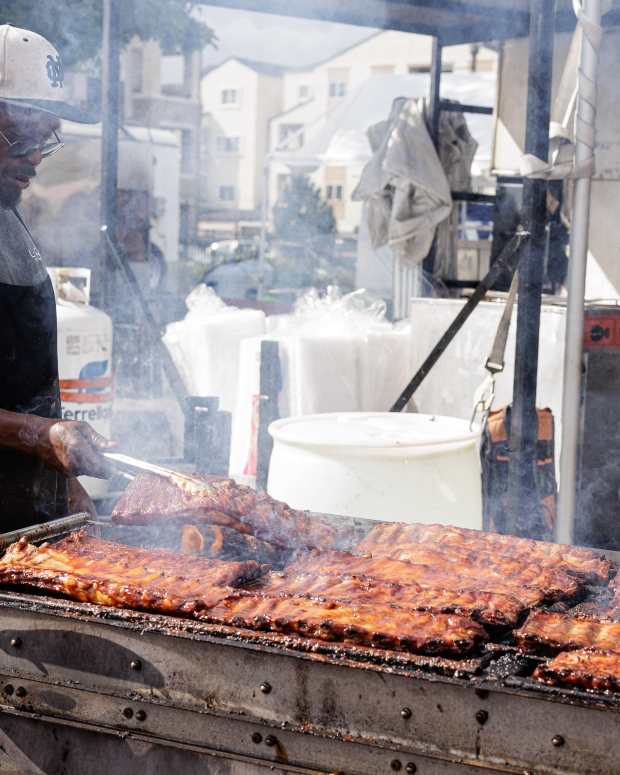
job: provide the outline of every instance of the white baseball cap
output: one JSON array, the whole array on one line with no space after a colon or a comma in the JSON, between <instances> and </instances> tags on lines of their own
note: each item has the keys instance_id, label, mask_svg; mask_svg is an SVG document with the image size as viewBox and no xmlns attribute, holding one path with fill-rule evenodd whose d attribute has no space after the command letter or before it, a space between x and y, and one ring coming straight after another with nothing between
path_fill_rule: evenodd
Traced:
<instances>
[{"instance_id":1,"label":"white baseball cap","mask_svg":"<svg viewBox=\"0 0 620 775\"><path fill-rule=\"evenodd\" d=\"M84 123L96 123L99 119L65 101L64 68L58 51L43 37L31 31L5 24L0 26L0 101L50 113L62 119Z\"/></svg>"}]
</instances>

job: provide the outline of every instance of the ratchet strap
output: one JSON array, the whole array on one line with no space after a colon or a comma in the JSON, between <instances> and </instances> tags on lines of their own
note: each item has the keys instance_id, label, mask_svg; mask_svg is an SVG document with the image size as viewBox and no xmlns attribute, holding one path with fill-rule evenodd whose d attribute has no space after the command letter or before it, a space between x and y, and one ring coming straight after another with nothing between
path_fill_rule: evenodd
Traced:
<instances>
[{"instance_id":1,"label":"ratchet strap","mask_svg":"<svg viewBox=\"0 0 620 775\"><path fill-rule=\"evenodd\" d=\"M515 271L520 255L520 250L523 242L530 236L529 232L519 229L504 247L486 275L480 282L471 296L404 389L391 408L390 412L399 412L404 409L427 375L486 294L500 277L507 271L511 276Z\"/></svg>"}]
</instances>

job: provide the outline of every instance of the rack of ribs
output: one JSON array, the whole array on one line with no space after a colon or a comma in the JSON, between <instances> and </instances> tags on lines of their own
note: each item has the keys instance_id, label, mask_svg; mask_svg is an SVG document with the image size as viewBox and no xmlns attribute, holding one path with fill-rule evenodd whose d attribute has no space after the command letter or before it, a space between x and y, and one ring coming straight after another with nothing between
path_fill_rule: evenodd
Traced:
<instances>
[{"instance_id":1,"label":"rack of ribs","mask_svg":"<svg viewBox=\"0 0 620 775\"><path fill-rule=\"evenodd\" d=\"M620 652L620 621L582 616L573 616L563 613L541 610L532 611L523 626L514 633L516 642L520 649L526 652L545 654L555 654L562 651L570 651L589 647Z\"/></svg>"},{"instance_id":2,"label":"rack of ribs","mask_svg":"<svg viewBox=\"0 0 620 775\"><path fill-rule=\"evenodd\" d=\"M457 614L470 617L484 624L495 626L515 626L524 608L518 600L508 595L474 590L449 589L432 587L425 588L415 583L385 582L362 577L307 574L289 575L285 573L271 572L261 579L259 589L262 594L272 596L296 596L323 601L369 605L389 605L412 610Z\"/></svg>"},{"instance_id":3,"label":"rack of ribs","mask_svg":"<svg viewBox=\"0 0 620 775\"><path fill-rule=\"evenodd\" d=\"M533 607L547 599L554 599L560 590L571 596L577 591L578 585L574 579L567 577L560 580L550 572L542 572L535 566L523 566L519 576L505 578L499 571L482 567L467 567L466 564L445 562L426 564L381 557L358 556L343 552L329 551L318 554L310 553L287 566L286 571L288 575L303 573L362 576L390 582L415 583L425 587L440 587L448 589L477 590L512 595L525 607ZM566 584L559 590L559 580Z\"/></svg>"},{"instance_id":4,"label":"rack of ribs","mask_svg":"<svg viewBox=\"0 0 620 775\"><path fill-rule=\"evenodd\" d=\"M265 568L253 561L231 562L189 557L165 550L144 550L98 539L79 531L53 544L31 545L24 538L11 546L0 560L0 583L60 593L74 599L106 605L182 615L193 615L223 598L242 582L255 579Z\"/></svg>"},{"instance_id":5,"label":"rack of ribs","mask_svg":"<svg viewBox=\"0 0 620 775\"><path fill-rule=\"evenodd\" d=\"M561 653L551 660L537 667L533 674L534 678L546 684L556 686L570 686L600 692L620 692L620 654L615 651L586 648L573 651Z\"/></svg>"},{"instance_id":6,"label":"rack of ribs","mask_svg":"<svg viewBox=\"0 0 620 775\"><path fill-rule=\"evenodd\" d=\"M184 554L220 559L254 559L262 563L271 564L282 561L282 551L271 544L231 528L218 525L202 524L186 524L181 527L178 543L179 550Z\"/></svg>"},{"instance_id":7,"label":"rack of ribs","mask_svg":"<svg viewBox=\"0 0 620 775\"><path fill-rule=\"evenodd\" d=\"M373 528L356 548L358 554L381 554L403 544L422 543L444 550L460 549L473 552L486 551L498 556L506 556L523 561L534 561L540 566L560 569L590 583L607 584L610 575L611 563L597 552L587 549L521 538L513 536L436 524L381 523Z\"/></svg>"},{"instance_id":8,"label":"rack of ribs","mask_svg":"<svg viewBox=\"0 0 620 775\"><path fill-rule=\"evenodd\" d=\"M442 656L464 656L475 650L487 637L481 625L466 617L417 611L407 611L385 605L363 605L316 601L305 598L273 597L256 594L239 593L231 595L199 614L199 618L208 622L258 630L266 630L303 636L326 641L340 641L361 645L405 651L418 654Z\"/></svg>"},{"instance_id":9,"label":"rack of ribs","mask_svg":"<svg viewBox=\"0 0 620 775\"><path fill-rule=\"evenodd\" d=\"M229 527L285 548L314 547L332 546L336 538L336 531L321 519L293 509L263 493L259 493L230 479L203 476L204 489L185 489L161 477L149 474L141 474L133 479L119 499L112 513L113 521L120 524L145 525L158 521L180 520L184 523L211 524Z\"/></svg>"},{"instance_id":10,"label":"rack of ribs","mask_svg":"<svg viewBox=\"0 0 620 775\"><path fill-rule=\"evenodd\" d=\"M272 597L258 593L236 590L231 587L256 578L263 568L255 562L228 562L189 557L165 550L142 550L105 541L77 532L55 544L31 545L24 539L10 546L0 563L0 583L60 593L80 601L189 617L224 625L292 634L330 641L341 641L432 655L466 655L475 650L487 637L481 625L464 616L406 610L388 605L360 605L353 603L322 602L299 597Z\"/></svg>"}]
</instances>

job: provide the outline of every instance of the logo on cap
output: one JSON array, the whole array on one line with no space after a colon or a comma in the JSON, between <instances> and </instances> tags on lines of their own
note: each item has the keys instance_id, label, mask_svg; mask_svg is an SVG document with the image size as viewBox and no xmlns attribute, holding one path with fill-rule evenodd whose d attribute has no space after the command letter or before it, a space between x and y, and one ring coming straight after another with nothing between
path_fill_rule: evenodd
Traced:
<instances>
[{"instance_id":1,"label":"logo on cap","mask_svg":"<svg viewBox=\"0 0 620 775\"><path fill-rule=\"evenodd\" d=\"M64 69L59 55L57 55L55 59L52 55L48 55L47 60L46 69L48 78L52 87L63 87L64 77Z\"/></svg>"}]
</instances>

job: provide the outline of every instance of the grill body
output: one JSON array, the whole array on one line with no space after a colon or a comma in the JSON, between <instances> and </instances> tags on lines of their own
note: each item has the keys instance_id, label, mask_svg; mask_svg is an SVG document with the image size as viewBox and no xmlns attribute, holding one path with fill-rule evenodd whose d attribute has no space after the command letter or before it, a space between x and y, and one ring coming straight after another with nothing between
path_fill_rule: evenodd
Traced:
<instances>
[{"instance_id":1,"label":"grill body","mask_svg":"<svg viewBox=\"0 0 620 775\"><path fill-rule=\"evenodd\" d=\"M440 660L373 661L332 646L303 652L295 639L199 624L175 618L138 613L20 593L0 592L0 772L53 773L79 774L176 772L216 775L262 775L268 772L335 773L370 775L400 771L442 775L482 773L540 773L578 775L617 773L620 756L620 702L609 697L547 689L517 675L519 662L506 653L463 663L460 670L445 676L455 664Z\"/></svg>"}]
</instances>

